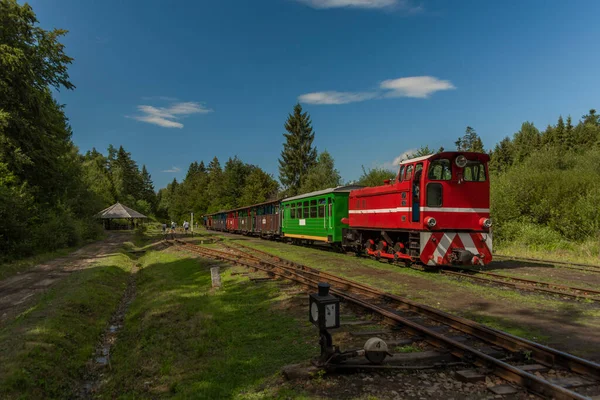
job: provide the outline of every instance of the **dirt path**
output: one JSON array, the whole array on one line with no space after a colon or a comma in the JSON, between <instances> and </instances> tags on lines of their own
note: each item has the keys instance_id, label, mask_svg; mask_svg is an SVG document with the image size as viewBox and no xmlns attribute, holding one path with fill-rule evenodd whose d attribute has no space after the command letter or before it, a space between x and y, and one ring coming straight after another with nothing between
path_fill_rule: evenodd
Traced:
<instances>
[{"instance_id":1,"label":"dirt path","mask_svg":"<svg viewBox=\"0 0 600 400\"><path fill-rule=\"evenodd\" d=\"M99 258L107 256L117 251L124 241L131 237L130 233L111 232L106 239L85 246L68 255L40 264L25 272L20 273L0 281L0 327L13 318L29 306L35 295L46 290L54 284L71 273L88 267Z\"/></svg>"}]
</instances>

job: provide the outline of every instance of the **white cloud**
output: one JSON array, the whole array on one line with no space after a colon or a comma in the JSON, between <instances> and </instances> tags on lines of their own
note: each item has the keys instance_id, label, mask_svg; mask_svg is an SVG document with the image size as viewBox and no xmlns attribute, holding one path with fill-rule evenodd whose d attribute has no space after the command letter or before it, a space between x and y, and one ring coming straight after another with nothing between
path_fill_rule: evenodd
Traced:
<instances>
[{"instance_id":1,"label":"white cloud","mask_svg":"<svg viewBox=\"0 0 600 400\"><path fill-rule=\"evenodd\" d=\"M181 168L173 166L171 169L164 170L161 172L168 173L176 173L181 171Z\"/></svg>"},{"instance_id":2,"label":"white cloud","mask_svg":"<svg viewBox=\"0 0 600 400\"><path fill-rule=\"evenodd\" d=\"M298 99L303 103L312 104L344 104L363 101L376 97L376 93L362 92L348 92L327 91L323 92L315 92L301 95Z\"/></svg>"},{"instance_id":3,"label":"white cloud","mask_svg":"<svg viewBox=\"0 0 600 400\"><path fill-rule=\"evenodd\" d=\"M429 76L418 76L414 77L407 77L382 81L379 85L380 89L378 92L345 92L331 91L315 92L299 95L298 100L303 103L320 105L343 104L368 100L379 98L398 97L426 98L433 93L437 91L454 89L456 88L449 80L441 80L437 78Z\"/></svg>"},{"instance_id":4,"label":"white cloud","mask_svg":"<svg viewBox=\"0 0 600 400\"><path fill-rule=\"evenodd\" d=\"M387 80L381 82L380 87L389 91L384 94L388 97L402 97L425 98L429 97L429 95L438 91L455 89L456 88L449 80L442 80L429 76L418 76L414 77L410 77Z\"/></svg>"},{"instance_id":5,"label":"white cloud","mask_svg":"<svg viewBox=\"0 0 600 400\"><path fill-rule=\"evenodd\" d=\"M140 105L136 108L143 114L130 117L143 122L154 124L166 128L183 128L184 124L176 121L188 115L199 113L204 114L214 111L197 102L180 102L176 103L172 103L169 107L158 107L147 105Z\"/></svg>"},{"instance_id":6,"label":"white cloud","mask_svg":"<svg viewBox=\"0 0 600 400\"><path fill-rule=\"evenodd\" d=\"M344 7L367 8L384 8L393 6L397 5L402 2L396 0L297 0L308 5L311 7L319 9L336 8Z\"/></svg>"},{"instance_id":7,"label":"white cloud","mask_svg":"<svg viewBox=\"0 0 600 400\"><path fill-rule=\"evenodd\" d=\"M417 149L409 149L404 152L399 155L400 156L395 157L393 161L389 161L382 164L381 163L381 168L394 171L397 172L400 162L406 159L413 154L417 152Z\"/></svg>"}]
</instances>

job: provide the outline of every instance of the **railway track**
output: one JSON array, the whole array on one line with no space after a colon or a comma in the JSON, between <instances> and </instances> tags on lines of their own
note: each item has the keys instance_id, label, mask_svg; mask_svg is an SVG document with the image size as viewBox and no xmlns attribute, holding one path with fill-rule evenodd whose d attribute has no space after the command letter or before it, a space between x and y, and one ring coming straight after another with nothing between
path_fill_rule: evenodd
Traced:
<instances>
[{"instance_id":1,"label":"railway track","mask_svg":"<svg viewBox=\"0 0 600 400\"><path fill-rule=\"evenodd\" d=\"M483 271L478 271L468 270L458 267L444 267L439 269L440 273L459 278L471 279L480 282L496 285L500 285L520 290L535 292L580 300L586 300L596 302L600 302L600 291L587 288L576 287L533 280ZM335 250L327 247L314 245L303 245L301 246L324 251L336 252ZM266 256L273 256L266 252L260 252ZM405 265L403 262L398 265ZM350 255L355 253L346 253ZM574 269L580 269L578 266Z\"/></svg>"},{"instance_id":2,"label":"railway track","mask_svg":"<svg viewBox=\"0 0 600 400\"><path fill-rule=\"evenodd\" d=\"M500 255L494 254L493 259L498 259L531 263L550 265L554 265L563 268L571 269L590 272L595 273L600 273L600 266L595 265L593 264L575 263L563 261L557 261L541 259L533 258L529 258L509 256Z\"/></svg>"},{"instance_id":3,"label":"railway track","mask_svg":"<svg viewBox=\"0 0 600 400\"><path fill-rule=\"evenodd\" d=\"M470 279L486 283L506 286L521 290L538 292L546 294L557 295L582 300L587 300L600 302L600 291L595 290L539 281L482 271L468 271L458 268L446 268L440 270L440 273L455 277Z\"/></svg>"},{"instance_id":4,"label":"railway track","mask_svg":"<svg viewBox=\"0 0 600 400\"><path fill-rule=\"evenodd\" d=\"M175 245L182 250L187 250L205 257L241 265L265 272L270 276L288 279L313 289L318 282L327 281L332 285L332 293L345 301L362 307L381 316L385 321L424 338L426 342L435 347L444 349L463 361L487 368L496 375L508 381L525 388L529 391L547 398L564 399L587 399L585 395L569 389L558 383L526 371L523 365L525 359L529 359L547 367L567 371L586 386L598 391L600 387L600 365L548 347L488 327L467 319L455 316L425 305L419 304L403 297L381 291L375 288L276 257L268 253L238 244L234 247L228 246L226 251L203 247L175 240ZM491 345L503 350L501 354L493 356L483 350ZM454 338L457 334L466 335L466 341L458 341ZM446 333L440 333L439 327L446 328Z\"/></svg>"}]
</instances>

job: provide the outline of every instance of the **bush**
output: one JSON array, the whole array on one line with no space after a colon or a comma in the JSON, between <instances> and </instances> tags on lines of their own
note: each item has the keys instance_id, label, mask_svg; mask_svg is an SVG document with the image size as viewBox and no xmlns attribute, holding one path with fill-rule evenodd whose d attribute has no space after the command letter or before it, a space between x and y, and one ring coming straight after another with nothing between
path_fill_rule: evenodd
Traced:
<instances>
[{"instance_id":1,"label":"bush","mask_svg":"<svg viewBox=\"0 0 600 400\"><path fill-rule=\"evenodd\" d=\"M535 229L550 235L558 234L569 240L582 241L597 234L600 229L600 210L596 204L600 204L600 152L596 149L581 154L561 152L553 149L537 152L520 165L514 166L502 175L492 178L491 195L492 216L496 224L498 240L512 240L515 226L510 226L510 222L525 224L521 229L526 226L539 226Z\"/></svg>"},{"instance_id":2,"label":"bush","mask_svg":"<svg viewBox=\"0 0 600 400\"><path fill-rule=\"evenodd\" d=\"M500 228L494 229L495 238L499 241L498 245L504 247L516 246L529 248L533 250L543 250L550 251L562 249L567 249L571 246L569 242L564 239L559 233L546 226L543 226L523 221L511 221L506 223Z\"/></svg>"}]
</instances>

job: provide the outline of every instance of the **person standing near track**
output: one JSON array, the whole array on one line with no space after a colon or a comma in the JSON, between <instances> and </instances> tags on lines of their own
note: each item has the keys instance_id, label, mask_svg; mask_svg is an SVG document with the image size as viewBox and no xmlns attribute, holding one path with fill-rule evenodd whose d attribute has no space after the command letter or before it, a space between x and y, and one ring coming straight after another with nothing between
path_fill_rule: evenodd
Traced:
<instances>
[{"instance_id":1,"label":"person standing near track","mask_svg":"<svg viewBox=\"0 0 600 400\"><path fill-rule=\"evenodd\" d=\"M184 232L187 234L189 227L189 222L185 221L184 222L183 224Z\"/></svg>"}]
</instances>

